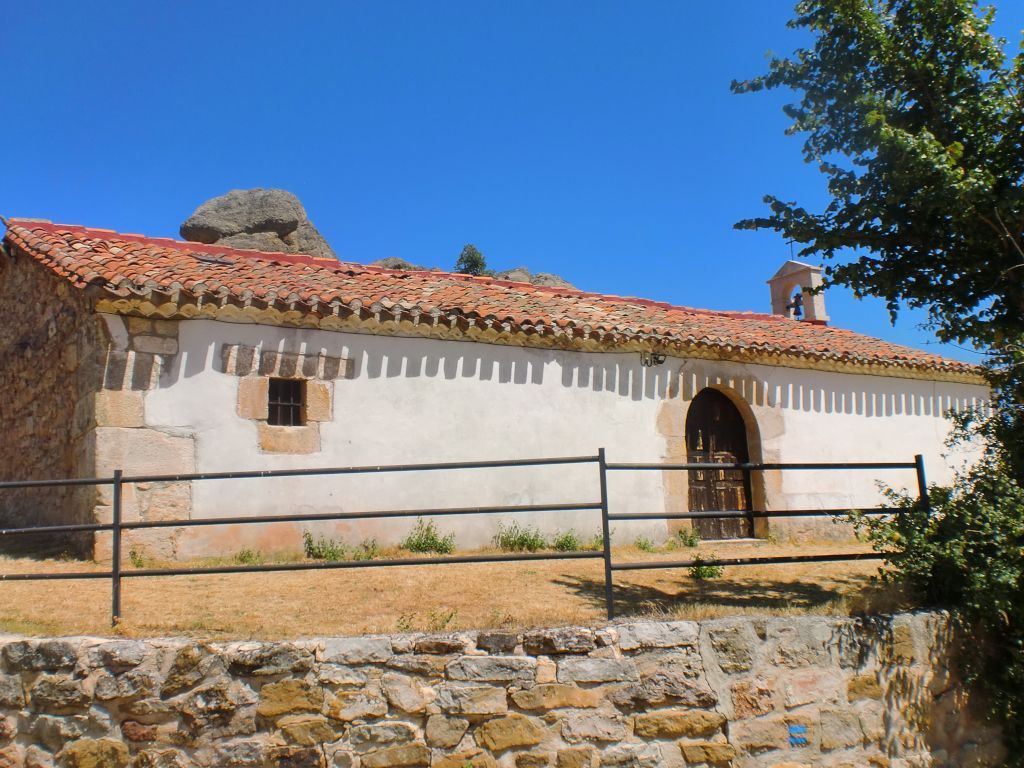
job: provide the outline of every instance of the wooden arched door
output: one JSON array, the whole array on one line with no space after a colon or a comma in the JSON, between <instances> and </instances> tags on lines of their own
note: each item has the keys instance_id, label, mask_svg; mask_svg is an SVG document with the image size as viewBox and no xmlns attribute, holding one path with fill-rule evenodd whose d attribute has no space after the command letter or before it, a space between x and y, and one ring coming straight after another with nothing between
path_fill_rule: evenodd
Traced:
<instances>
[{"instance_id":1,"label":"wooden arched door","mask_svg":"<svg viewBox=\"0 0 1024 768\"><path fill-rule=\"evenodd\" d=\"M742 415L728 397L715 389L704 389L692 400L686 419L685 437L687 446L687 460L691 463L729 463L749 461L745 426ZM741 470L690 470L688 498L690 512L733 511L751 511L749 474ZM737 517L727 518L709 517L693 520L694 527L703 539L751 538L753 529L751 517Z\"/></svg>"}]
</instances>

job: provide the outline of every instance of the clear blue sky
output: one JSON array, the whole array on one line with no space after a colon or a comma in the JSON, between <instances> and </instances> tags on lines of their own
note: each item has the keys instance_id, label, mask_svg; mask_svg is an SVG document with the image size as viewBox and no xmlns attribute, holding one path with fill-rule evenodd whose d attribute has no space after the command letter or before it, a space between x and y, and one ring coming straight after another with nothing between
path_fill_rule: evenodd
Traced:
<instances>
[{"instance_id":1,"label":"clear blue sky","mask_svg":"<svg viewBox=\"0 0 1024 768\"><path fill-rule=\"evenodd\" d=\"M0 61L4 84L0 212L169 237L198 203L233 188L263 186L291 189L303 200L313 220L342 258L364 263L389 255L449 268L465 242L474 242L498 270L518 265L559 273L581 288L711 308L768 310L767 279L790 252L777 234L733 231L734 221L763 212L761 197L769 192L816 207L824 198L819 173L802 163L799 139L783 136L782 95L731 96L728 82L762 72L767 50L785 54L803 41L785 26L792 0L720 0L716 2L498 2L443 2L201 3L6 3ZM834 325L937 351L919 313L906 313L893 328L882 305L833 290L826 297ZM1001 0L997 30L1016 42L1024 25L1024 3ZM971 358L960 349L941 348L948 356Z\"/></svg>"}]
</instances>

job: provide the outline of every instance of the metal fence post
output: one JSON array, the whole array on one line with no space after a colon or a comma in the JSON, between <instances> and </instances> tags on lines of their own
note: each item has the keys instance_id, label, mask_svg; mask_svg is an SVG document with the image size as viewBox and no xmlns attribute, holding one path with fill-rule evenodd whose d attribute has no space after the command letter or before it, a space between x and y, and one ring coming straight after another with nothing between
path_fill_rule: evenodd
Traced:
<instances>
[{"instance_id":1,"label":"metal fence post","mask_svg":"<svg viewBox=\"0 0 1024 768\"><path fill-rule=\"evenodd\" d=\"M116 627L121 617L121 541L122 531L121 527L122 519L122 470L118 469L113 471L112 532L112 566L111 570L112 586L112 599L111 622L112 626Z\"/></svg>"},{"instance_id":2,"label":"metal fence post","mask_svg":"<svg viewBox=\"0 0 1024 768\"><path fill-rule=\"evenodd\" d=\"M600 477L600 487L605 581L605 593L607 616L609 620L614 619L615 615L612 574L611 547L611 538L609 518L609 509L607 483L607 471L605 449L601 447L598 452L598 461Z\"/></svg>"},{"instance_id":3,"label":"metal fence post","mask_svg":"<svg viewBox=\"0 0 1024 768\"><path fill-rule=\"evenodd\" d=\"M923 455L917 454L914 461L915 465L919 494L920 503L922 508L926 514L930 514L931 510L925 471Z\"/></svg>"}]
</instances>

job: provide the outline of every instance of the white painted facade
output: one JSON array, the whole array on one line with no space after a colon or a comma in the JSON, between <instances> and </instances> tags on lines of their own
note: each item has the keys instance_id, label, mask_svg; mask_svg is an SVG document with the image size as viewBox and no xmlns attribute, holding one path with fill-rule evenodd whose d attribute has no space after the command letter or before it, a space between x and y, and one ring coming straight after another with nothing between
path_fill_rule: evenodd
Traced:
<instances>
[{"instance_id":1,"label":"white painted facade","mask_svg":"<svg viewBox=\"0 0 1024 768\"><path fill-rule=\"evenodd\" d=\"M145 424L149 428L193 439L197 472L592 455L603 446L611 462L685 461L683 435L688 402L709 385L727 392L746 417L751 460L769 462L834 461L909 461L923 453L930 481L944 482L964 455L946 456L947 412L985 404L987 388L977 385L671 357L662 365L644 368L637 353L591 353L196 320L180 322L177 354L145 399ZM596 465L560 467L194 482L191 495L192 517L502 505L595 501L600 497ZM241 344L284 352L321 353L354 361L352 378L334 380L332 420L320 424L320 452L302 455L261 453L256 424L237 415L239 377L220 372L218 362L223 344ZM877 481L914 489L913 471L766 473L752 482L755 507L768 509L858 507L880 504ZM382 544L397 542L414 521L407 519L312 526L304 524L192 529L179 542L179 556L230 554L244 546L295 550L306 528L355 542L374 537ZM680 511L686 504L686 473L620 472L611 475L610 498L612 511ZM572 528L588 536L600 530L598 512L521 514L520 520L550 532ZM437 518L441 531L455 531L461 549L486 545L495 531L496 517ZM616 524L616 540L629 543L639 534L662 540L669 530L665 522ZM775 535L826 536L832 523L772 522Z\"/></svg>"}]
</instances>

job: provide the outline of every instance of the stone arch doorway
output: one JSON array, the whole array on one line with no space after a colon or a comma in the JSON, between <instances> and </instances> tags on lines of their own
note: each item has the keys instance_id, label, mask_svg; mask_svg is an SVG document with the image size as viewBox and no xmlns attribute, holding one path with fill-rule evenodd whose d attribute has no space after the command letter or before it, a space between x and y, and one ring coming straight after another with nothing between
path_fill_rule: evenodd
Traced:
<instances>
[{"instance_id":1,"label":"stone arch doorway","mask_svg":"<svg viewBox=\"0 0 1024 768\"><path fill-rule=\"evenodd\" d=\"M688 463L724 463L745 462L749 460L746 427L742 414L727 396L716 389L703 389L692 401L686 416L685 437ZM740 470L688 470L688 499L690 512L737 511L751 512L752 508L749 474ZM693 526L703 539L721 539L748 538L753 535L752 517L710 517L693 520Z\"/></svg>"}]
</instances>

